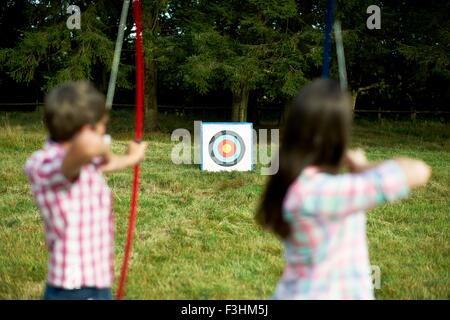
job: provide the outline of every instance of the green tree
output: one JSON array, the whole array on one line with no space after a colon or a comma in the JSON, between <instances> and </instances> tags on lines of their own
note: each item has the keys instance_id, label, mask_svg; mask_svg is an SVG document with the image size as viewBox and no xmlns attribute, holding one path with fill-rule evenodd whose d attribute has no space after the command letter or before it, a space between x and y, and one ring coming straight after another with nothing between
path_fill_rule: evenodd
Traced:
<instances>
[{"instance_id":1,"label":"green tree","mask_svg":"<svg viewBox=\"0 0 450 320\"><path fill-rule=\"evenodd\" d=\"M118 20L117 9L107 1L93 1L85 6L80 5L82 12L82 19L81 30L69 30L66 26L66 21L68 17L66 10L69 3L65 1L31 1L28 13L29 17L29 28L23 32L15 47L0 49L0 64L15 81L23 83L35 82L43 91L65 80L87 79L95 81L102 89L106 90L107 76L110 67L114 48L112 34L116 34L117 28L113 31L109 24ZM126 77L131 68L122 65L118 80L118 87L131 87Z\"/></svg>"},{"instance_id":2,"label":"green tree","mask_svg":"<svg viewBox=\"0 0 450 320\"><path fill-rule=\"evenodd\" d=\"M142 12L142 16L144 47L144 84L145 88L144 93L145 124L148 131L156 131L158 127L157 77L157 68L158 60L162 61L164 58L164 51L166 42L161 34L160 23L160 16L165 12L168 0L150 0L143 2Z\"/></svg>"},{"instance_id":3,"label":"green tree","mask_svg":"<svg viewBox=\"0 0 450 320\"><path fill-rule=\"evenodd\" d=\"M232 97L230 102L233 121L246 121L250 95L259 103L286 105L304 83L315 77L320 76L324 20L326 0L210 0L142 0L145 61L145 109L147 130L156 130L158 121L157 86L161 85L178 93L195 91L204 95L219 91L229 92ZM338 0L336 4L336 16L342 23L349 84L355 103L365 96L376 102L395 103L397 108L412 105L447 107L449 100L450 74L449 68L450 24L447 14L450 8L450 3L446 0L397 2L378 0ZM106 89L123 0L106 1L10 0L0 5L0 22L4 36L0 50L0 66L3 76L7 74L18 83L31 84L42 91L63 81L74 79L91 79L102 89ZM134 52L134 30L128 18L117 86L126 89L132 89L134 81L130 80L134 68L132 58L127 52ZM66 9L69 4L79 5L82 12L82 30L68 30ZM381 7L382 26L380 30L367 30L367 7L375 3ZM337 79L337 62L332 49L331 76Z\"/></svg>"},{"instance_id":4,"label":"green tree","mask_svg":"<svg viewBox=\"0 0 450 320\"><path fill-rule=\"evenodd\" d=\"M214 1L182 2L178 4L178 10L175 14L177 20L183 22L180 26L180 31L184 36L184 45L188 54L186 61L181 67L184 81L193 88L202 93L207 93L217 85L232 91L232 121L246 121L249 97L251 91L270 82L275 79L279 82L278 89L283 90L286 95L293 95L292 83L298 81L297 90L303 79L300 60L298 56L301 52L297 43L291 39L290 31L286 32L287 21L297 15L296 3L292 0L277 1L247 0L248 1ZM285 69L290 69L289 76L284 76ZM283 72L283 79L277 76Z\"/></svg>"},{"instance_id":5,"label":"green tree","mask_svg":"<svg viewBox=\"0 0 450 320\"><path fill-rule=\"evenodd\" d=\"M449 34L450 26L447 14L450 8L450 3L444 0L430 1L389 1L353 0L351 1L337 1L336 16L342 23L345 50L347 62L349 85L353 95L354 103L365 94L370 94L372 100L385 101L391 106L396 105L397 108L408 108L414 105L424 104L428 107L435 103L444 106L445 102L439 97L446 96L448 102L448 89L450 77L450 65L449 60L450 38ZM366 12L367 7L372 4L377 4L381 9L381 30L369 30L366 26L366 20L369 16ZM337 67L335 59L332 64L332 72L337 75ZM438 81L437 85L431 81Z\"/></svg>"}]
</instances>

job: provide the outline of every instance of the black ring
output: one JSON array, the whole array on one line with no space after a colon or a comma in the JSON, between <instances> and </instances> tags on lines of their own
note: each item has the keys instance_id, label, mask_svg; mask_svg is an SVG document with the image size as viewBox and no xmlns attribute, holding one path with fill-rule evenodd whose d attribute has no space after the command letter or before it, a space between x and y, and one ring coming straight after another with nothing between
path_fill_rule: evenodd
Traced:
<instances>
[{"instance_id":1,"label":"black ring","mask_svg":"<svg viewBox=\"0 0 450 320\"><path fill-rule=\"evenodd\" d=\"M221 166L228 167L233 166L240 162L242 159L245 153L245 145L242 138L241 139L240 135L233 131L229 130L222 130L214 135L210 140L208 148L209 154L212 160L217 164ZM215 157L213 147L215 140L225 135L230 135L237 139L239 142L241 148L241 152L238 157L234 160L230 162L225 162L218 159Z\"/></svg>"}]
</instances>

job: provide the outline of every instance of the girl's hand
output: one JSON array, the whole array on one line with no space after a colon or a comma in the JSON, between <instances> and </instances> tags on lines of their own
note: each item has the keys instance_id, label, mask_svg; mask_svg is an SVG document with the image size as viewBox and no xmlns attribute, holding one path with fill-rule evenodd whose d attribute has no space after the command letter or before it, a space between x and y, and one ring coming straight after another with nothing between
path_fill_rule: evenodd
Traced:
<instances>
[{"instance_id":1,"label":"girl's hand","mask_svg":"<svg viewBox=\"0 0 450 320\"><path fill-rule=\"evenodd\" d=\"M364 151L360 148L356 149L348 150L345 155L343 161L345 166L352 172L359 172L363 171L369 167L370 167L370 165L369 161L368 161Z\"/></svg>"}]
</instances>

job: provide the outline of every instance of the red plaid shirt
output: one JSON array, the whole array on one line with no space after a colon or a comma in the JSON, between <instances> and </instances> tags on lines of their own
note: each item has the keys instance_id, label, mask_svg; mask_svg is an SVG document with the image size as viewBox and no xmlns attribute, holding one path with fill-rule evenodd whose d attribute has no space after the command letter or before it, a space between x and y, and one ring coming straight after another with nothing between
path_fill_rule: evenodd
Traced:
<instances>
[{"instance_id":1,"label":"red plaid shirt","mask_svg":"<svg viewBox=\"0 0 450 320\"><path fill-rule=\"evenodd\" d=\"M98 169L98 161L83 166L77 179L71 183L61 174L61 165L65 155L65 151L59 143L47 142L42 150L37 151L27 160L24 169L29 180L34 198L39 208L44 222L46 241L49 253L47 283L53 286L68 289L87 287L108 288L112 286L113 264L113 222L111 202L111 193L101 173Z\"/></svg>"}]
</instances>

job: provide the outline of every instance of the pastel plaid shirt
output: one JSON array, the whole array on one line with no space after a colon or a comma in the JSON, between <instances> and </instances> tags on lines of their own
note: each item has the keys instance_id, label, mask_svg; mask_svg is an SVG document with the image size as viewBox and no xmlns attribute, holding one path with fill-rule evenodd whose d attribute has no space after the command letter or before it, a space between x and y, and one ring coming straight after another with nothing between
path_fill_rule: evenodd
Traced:
<instances>
[{"instance_id":1,"label":"pastel plaid shirt","mask_svg":"<svg viewBox=\"0 0 450 320\"><path fill-rule=\"evenodd\" d=\"M113 265L113 220L111 204L111 193L101 173L98 169L99 160L83 166L77 179L71 183L61 174L61 166L65 155L65 151L60 144L48 141L42 150L35 152L26 162L24 169L29 181L33 195L42 216L45 229L46 243L49 253L47 283L53 286L66 289L72 289L84 287L108 288L112 286Z\"/></svg>"},{"instance_id":2,"label":"pastel plaid shirt","mask_svg":"<svg viewBox=\"0 0 450 320\"><path fill-rule=\"evenodd\" d=\"M366 236L366 221L364 211L380 204L406 197L409 191L403 171L395 161L389 160L364 173L352 173L335 175L319 172L317 167L307 167L293 184L289 188L284 201L283 210L284 219L291 225L292 233L284 242L286 264L283 275L278 283L272 298L277 299L374 299Z\"/></svg>"}]
</instances>

